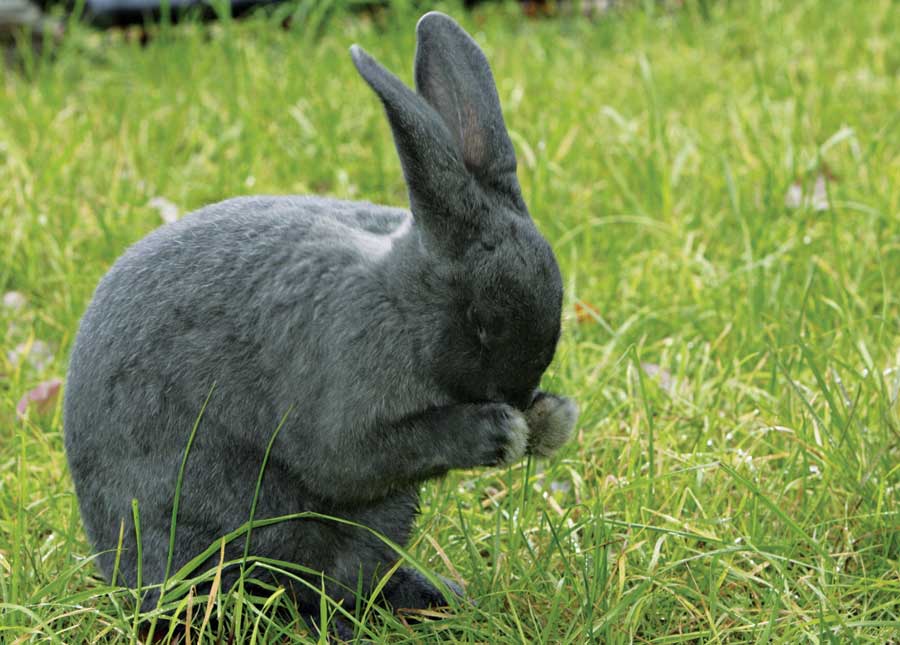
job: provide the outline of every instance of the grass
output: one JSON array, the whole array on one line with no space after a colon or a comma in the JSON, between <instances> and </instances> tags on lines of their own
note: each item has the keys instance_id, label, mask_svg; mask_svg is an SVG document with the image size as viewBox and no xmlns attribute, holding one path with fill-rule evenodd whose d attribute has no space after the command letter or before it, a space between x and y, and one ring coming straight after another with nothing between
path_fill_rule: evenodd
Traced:
<instances>
[{"instance_id":1,"label":"grass","mask_svg":"<svg viewBox=\"0 0 900 645\"><path fill-rule=\"evenodd\" d=\"M900 643L900 109L900 14L892 1L688 2L679 10L662 10L652 3L591 22L579 19L524 20L514 7L486 7L469 16L447 4L485 46L520 159L520 178L535 219L556 250L566 280L565 333L545 385L578 398L582 411L576 436L556 459L497 471L458 472L425 486L420 528L408 554L423 567L464 581L478 605L458 607L443 620L415 621L370 608L365 629L375 642L610 643ZM150 200L161 196L185 210L241 193L315 193L405 205L405 191L385 119L351 64L346 48L357 41L409 81L416 13L404 4L375 16L314 13L309 29L280 30L273 17L162 29L145 48L119 34L75 29L56 50L3 71L0 99L0 290L24 294L25 307L0 311L3 356L0 372L0 640L8 643L136 642L130 594L99 580L83 535L63 452L60 407L19 420L14 408L22 394L51 377L63 377L75 327L97 281L124 248L162 223ZM239 594L181 600L168 608L194 617L193 641L214 642L212 623L239 642L303 642L297 623L271 617L284 603L276 591L264 607ZM9 360L7 351L40 339L54 352L44 365ZM827 195L789 205L788 192L812 194L817 179Z\"/></svg>"}]
</instances>

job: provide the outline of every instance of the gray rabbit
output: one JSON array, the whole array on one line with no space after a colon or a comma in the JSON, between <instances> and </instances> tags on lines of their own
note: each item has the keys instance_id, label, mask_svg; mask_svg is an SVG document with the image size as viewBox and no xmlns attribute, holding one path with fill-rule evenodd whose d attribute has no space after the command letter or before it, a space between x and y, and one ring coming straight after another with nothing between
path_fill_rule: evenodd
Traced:
<instances>
[{"instance_id":1,"label":"gray rabbit","mask_svg":"<svg viewBox=\"0 0 900 645\"><path fill-rule=\"evenodd\" d=\"M408 187L411 210L313 197L245 197L209 206L155 231L126 251L100 283L82 320L71 356L65 398L65 447L86 530L105 576L112 576L122 523L119 579L135 587L140 564L144 584L160 584L166 574L172 507L181 464L194 424L200 420L185 466L172 554L172 572L248 519L267 444L282 421L264 470L255 515L257 519L311 511L364 525L402 545L411 537L421 483L456 469L511 464L527 454L550 455L568 438L578 413L573 401L536 389L553 356L560 332L562 282L553 251L531 221L517 182L515 158L487 60L475 42L448 16L431 12L418 21L414 92L357 46L351 48L353 63L384 104ZM352 608L359 582L364 592L399 556L368 530L324 519L302 518L254 529L249 554L300 564L324 575L328 595ZM447 602L439 590L414 568L399 568L379 598L393 607L422 608ZM319 598L307 587L280 573L267 582L286 586L304 615L317 615ZM131 499L138 502L142 554L139 564ZM245 544L239 539L226 548L226 559L240 558ZM239 576L235 566L225 571L226 588ZM146 595L145 607L159 597Z\"/></svg>"}]
</instances>

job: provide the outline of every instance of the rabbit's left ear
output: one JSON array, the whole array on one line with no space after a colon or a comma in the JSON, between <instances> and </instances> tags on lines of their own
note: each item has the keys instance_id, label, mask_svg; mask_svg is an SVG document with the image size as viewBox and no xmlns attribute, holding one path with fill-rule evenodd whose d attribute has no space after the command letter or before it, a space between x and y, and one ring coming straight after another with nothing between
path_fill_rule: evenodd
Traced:
<instances>
[{"instance_id":1,"label":"rabbit's left ear","mask_svg":"<svg viewBox=\"0 0 900 645\"><path fill-rule=\"evenodd\" d=\"M417 92L438 112L456 143L468 170L477 178L495 184L499 182L518 192L518 184L515 178L516 158L503 118L493 76L485 56L474 40L451 18L439 12L430 12L421 18L417 26L417 46L414 75Z\"/></svg>"},{"instance_id":2,"label":"rabbit's left ear","mask_svg":"<svg viewBox=\"0 0 900 645\"><path fill-rule=\"evenodd\" d=\"M390 124L410 195L411 207L425 227L434 227L439 235L457 226L451 218L429 217L432 212L445 213L448 197L464 192L470 179L454 141L439 114L423 99L357 45L352 45L351 54L358 71L382 101Z\"/></svg>"}]
</instances>

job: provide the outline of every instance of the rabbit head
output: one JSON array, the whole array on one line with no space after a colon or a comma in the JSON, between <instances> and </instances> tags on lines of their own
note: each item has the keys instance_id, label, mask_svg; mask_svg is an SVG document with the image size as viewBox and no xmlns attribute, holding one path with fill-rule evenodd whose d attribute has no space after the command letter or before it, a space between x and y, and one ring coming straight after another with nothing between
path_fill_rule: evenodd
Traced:
<instances>
[{"instance_id":1,"label":"rabbit head","mask_svg":"<svg viewBox=\"0 0 900 645\"><path fill-rule=\"evenodd\" d=\"M492 73L484 54L472 38L448 16L432 11L421 18L417 26L417 47L414 71L416 93L355 44L350 50L357 69L383 102L403 169L414 219L408 236L416 259L408 262L424 319L432 321L425 362L434 366L434 379L461 400L504 400L524 410L553 356L560 332L562 284L558 266L550 246L534 226L517 181L515 153L504 122Z\"/></svg>"}]
</instances>

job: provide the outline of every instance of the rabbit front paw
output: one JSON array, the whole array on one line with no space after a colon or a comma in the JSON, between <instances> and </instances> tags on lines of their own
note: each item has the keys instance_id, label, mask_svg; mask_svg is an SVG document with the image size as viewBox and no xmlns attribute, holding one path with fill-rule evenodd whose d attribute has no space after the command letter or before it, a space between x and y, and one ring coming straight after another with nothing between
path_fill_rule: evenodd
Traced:
<instances>
[{"instance_id":1,"label":"rabbit front paw","mask_svg":"<svg viewBox=\"0 0 900 645\"><path fill-rule=\"evenodd\" d=\"M467 447L463 467L484 466L505 466L520 460L526 453L529 431L528 424L523 414L511 406L503 403L480 404L473 409L474 415L471 425L472 434L467 442Z\"/></svg>"},{"instance_id":2,"label":"rabbit front paw","mask_svg":"<svg viewBox=\"0 0 900 645\"><path fill-rule=\"evenodd\" d=\"M501 466L507 466L520 460L525 456L529 437L529 429L527 421L523 414L516 410L510 407L505 425L505 429L506 439L500 454L500 458L495 464Z\"/></svg>"},{"instance_id":3,"label":"rabbit front paw","mask_svg":"<svg viewBox=\"0 0 900 645\"><path fill-rule=\"evenodd\" d=\"M530 431L528 436L527 453L532 455L544 457L550 456L566 442L574 428L578 415L578 406L572 399L547 393L541 393L524 413Z\"/></svg>"}]
</instances>

